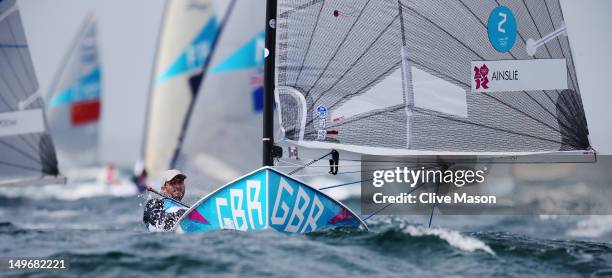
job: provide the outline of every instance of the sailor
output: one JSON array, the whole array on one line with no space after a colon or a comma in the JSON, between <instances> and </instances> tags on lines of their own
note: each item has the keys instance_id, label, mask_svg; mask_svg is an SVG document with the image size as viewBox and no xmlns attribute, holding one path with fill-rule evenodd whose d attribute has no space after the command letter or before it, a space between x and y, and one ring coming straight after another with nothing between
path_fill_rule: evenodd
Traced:
<instances>
[{"instance_id":1,"label":"sailor","mask_svg":"<svg viewBox=\"0 0 612 278\"><path fill-rule=\"evenodd\" d=\"M164 183L161 188L163 194L169 197L150 199L146 204L143 216L143 221L149 230L160 231L168 231L172 229L177 221L185 212L188 208L176 202L181 200L185 193L185 186L184 182L187 177L178 170L173 169L165 171L162 175L162 180Z\"/></svg>"}]
</instances>

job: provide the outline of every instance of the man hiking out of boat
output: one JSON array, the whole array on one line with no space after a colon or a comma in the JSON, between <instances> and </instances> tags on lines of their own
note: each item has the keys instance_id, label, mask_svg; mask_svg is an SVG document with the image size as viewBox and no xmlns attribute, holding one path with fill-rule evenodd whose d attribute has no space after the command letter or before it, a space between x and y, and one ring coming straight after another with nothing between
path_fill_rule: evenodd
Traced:
<instances>
[{"instance_id":1,"label":"man hiking out of boat","mask_svg":"<svg viewBox=\"0 0 612 278\"><path fill-rule=\"evenodd\" d=\"M162 193L168 197L156 198L147 201L143 216L143 221L144 223L150 231L168 231L172 229L177 221L185 212L188 209L175 201L181 201L185 193L185 185L184 183L186 176L176 169L165 171L162 175L162 180L164 183L161 188Z\"/></svg>"}]
</instances>

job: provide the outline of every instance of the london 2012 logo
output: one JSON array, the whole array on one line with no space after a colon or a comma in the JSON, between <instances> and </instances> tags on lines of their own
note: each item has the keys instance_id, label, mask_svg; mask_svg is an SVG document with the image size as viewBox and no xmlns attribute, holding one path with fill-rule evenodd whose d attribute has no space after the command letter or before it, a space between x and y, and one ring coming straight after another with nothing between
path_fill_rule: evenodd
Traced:
<instances>
[{"instance_id":1,"label":"london 2012 logo","mask_svg":"<svg viewBox=\"0 0 612 278\"><path fill-rule=\"evenodd\" d=\"M476 66L474 68L474 78L476 85L476 89L489 89L489 81L488 77L489 69L486 64L484 64L480 67Z\"/></svg>"},{"instance_id":2,"label":"london 2012 logo","mask_svg":"<svg viewBox=\"0 0 612 278\"><path fill-rule=\"evenodd\" d=\"M489 41L495 50L501 53L505 53L511 50L516 41L517 31L517 25L516 20L512 12L512 10L505 6L498 6L490 13L488 20L488 27L487 25Z\"/></svg>"}]
</instances>

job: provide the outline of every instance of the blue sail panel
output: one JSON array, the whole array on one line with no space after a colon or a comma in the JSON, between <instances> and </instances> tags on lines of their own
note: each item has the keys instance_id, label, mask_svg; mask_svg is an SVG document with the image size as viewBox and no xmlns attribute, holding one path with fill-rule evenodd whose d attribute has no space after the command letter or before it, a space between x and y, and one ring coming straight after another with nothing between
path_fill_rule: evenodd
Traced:
<instances>
[{"instance_id":1,"label":"blue sail panel","mask_svg":"<svg viewBox=\"0 0 612 278\"><path fill-rule=\"evenodd\" d=\"M217 18L212 16L210 19L200 32L192 41L181 53L175 61L161 75L157 77L156 82L159 83L177 76L191 71L197 69L201 69L210 57L211 47L218 31Z\"/></svg>"},{"instance_id":2,"label":"blue sail panel","mask_svg":"<svg viewBox=\"0 0 612 278\"><path fill-rule=\"evenodd\" d=\"M264 62L265 38L265 33L262 32L250 40L231 55L220 63L214 66L211 70L211 74L217 74L239 70L263 68Z\"/></svg>"},{"instance_id":3,"label":"blue sail panel","mask_svg":"<svg viewBox=\"0 0 612 278\"><path fill-rule=\"evenodd\" d=\"M100 98L101 84L101 71L99 66L96 66L92 71L82 77L72 85L65 89L56 93L49 102L49 106L52 107L80 102L96 100Z\"/></svg>"}]
</instances>

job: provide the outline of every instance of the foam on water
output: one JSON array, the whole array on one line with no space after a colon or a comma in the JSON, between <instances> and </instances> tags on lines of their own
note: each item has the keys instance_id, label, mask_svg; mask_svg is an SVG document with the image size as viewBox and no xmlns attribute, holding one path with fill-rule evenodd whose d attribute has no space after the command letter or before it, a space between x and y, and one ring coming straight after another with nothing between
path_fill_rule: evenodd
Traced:
<instances>
[{"instance_id":1,"label":"foam on water","mask_svg":"<svg viewBox=\"0 0 612 278\"><path fill-rule=\"evenodd\" d=\"M612 232L612 216L606 215L592 215L585 219L580 221L576 223L576 227L567 231L567 236L577 237L594 238L601 237L607 234Z\"/></svg>"},{"instance_id":2,"label":"foam on water","mask_svg":"<svg viewBox=\"0 0 612 278\"><path fill-rule=\"evenodd\" d=\"M446 241L450 245L461 250L470 252L479 251L477 250L483 251L492 255L495 255L495 252L487 245L483 242L477 239L467 236L463 235L457 231L440 228L427 228L423 226L403 225L404 227L401 228L403 232L415 237L428 236L435 236Z\"/></svg>"}]
</instances>

